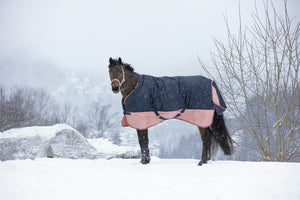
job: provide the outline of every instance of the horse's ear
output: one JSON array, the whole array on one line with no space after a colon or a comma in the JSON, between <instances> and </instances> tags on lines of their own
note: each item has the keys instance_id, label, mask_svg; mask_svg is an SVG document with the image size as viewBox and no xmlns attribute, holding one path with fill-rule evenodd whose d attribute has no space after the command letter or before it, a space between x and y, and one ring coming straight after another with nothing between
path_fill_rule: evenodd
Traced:
<instances>
[{"instance_id":1,"label":"horse's ear","mask_svg":"<svg viewBox=\"0 0 300 200\"><path fill-rule=\"evenodd\" d=\"M122 60L119 56L118 63L120 65L122 65Z\"/></svg>"},{"instance_id":2,"label":"horse's ear","mask_svg":"<svg viewBox=\"0 0 300 200\"><path fill-rule=\"evenodd\" d=\"M110 56L109 61L111 65L113 62L113 60Z\"/></svg>"}]
</instances>

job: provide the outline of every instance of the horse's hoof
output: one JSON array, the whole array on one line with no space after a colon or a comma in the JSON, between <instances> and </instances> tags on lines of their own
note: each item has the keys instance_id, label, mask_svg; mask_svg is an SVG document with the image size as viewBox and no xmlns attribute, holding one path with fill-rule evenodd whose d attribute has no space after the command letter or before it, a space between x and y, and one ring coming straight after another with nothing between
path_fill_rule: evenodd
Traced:
<instances>
[{"instance_id":1,"label":"horse's hoof","mask_svg":"<svg viewBox=\"0 0 300 200\"><path fill-rule=\"evenodd\" d=\"M145 165L150 163L148 162L150 161L141 161L141 164Z\"/></svg>"},{"instance_id":2,"label":"horse's hoof","mask_svg":"<svg viewBox=\"0 0 300 200\"><path fill-rule=\"evenodd\" d=\"M202 166L202 164L206 164L208 162L205 160L201 160L198 164L198 166Z\"/></svg>"},{"instance_id":3,"label":"horse's hoof","mask_svg":"<svg viewBox=\"0 0 300 200\"><path fill-rule=\"evenodd\" d=\"M140 162L143 164L146 164L150 163L151 158L149 157L146 157L142 158Z\"/></svg>"},{"instance_id":4,"label":"horse's hoof","mask_svg":"<svg viewBox=\"0 0 300 200\"><path fill-rule=\"evenodd\" d=\"M150 163L150 160L141 160L142 165L143 164L147 164Z\"/></svg>"}]
</instances>

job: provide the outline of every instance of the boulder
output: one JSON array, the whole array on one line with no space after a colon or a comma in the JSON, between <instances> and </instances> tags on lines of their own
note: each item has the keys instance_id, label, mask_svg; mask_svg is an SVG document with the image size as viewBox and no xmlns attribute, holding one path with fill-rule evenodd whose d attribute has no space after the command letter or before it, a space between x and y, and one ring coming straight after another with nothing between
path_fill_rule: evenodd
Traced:
<instances>
[{"instance_id":1,"label":"boulder","mask_svg":"<svg viewBox=\"0 0 300 200\"><path fill-rule=\"evenodd\" d=\"M106 150L102 152L97 148L76 130L69 126L64 124L59 124L52 126L42 126L28 127L8 130L0 134L0 161L19 159L33 159L42 157L57 158L86 159L109 158L135 158L139 157L139 151L132 150L132 148L120 148L120 151L110 152L110 146L106 146ZM115 148L115 146L111 143L109 144Z\"/></svg>"},{"instance_id":2,"label":"boulder","mask_svg":"<svg viewBox=\"0 0 300 200\"><path fill-rule=\"evenodd\" d=\"M121 146L114 144L113 144L107 139L99 138L97 139L88 139L88 140L98 151L102 153L104 157L108 159L115 158L131 159L132 158L140 158L140 148L127 146Z\"/></svg>"},{"instance_id":3,"label":"boulder","mask_svg":"<svg viewBox=\"0 0 300 200\"><path fill-rule=\"evenodd\" d=\"M0 135L0 160L29 159L33 159L41 157L71 158L76 159L82 158L93 159L101 156L97 149L90 144L80 133L71 127L67 125L63 124L56 124L58 125L39 127L39 126L14 129L9 130L4 132Z\"/></svg>"}]
</instances>

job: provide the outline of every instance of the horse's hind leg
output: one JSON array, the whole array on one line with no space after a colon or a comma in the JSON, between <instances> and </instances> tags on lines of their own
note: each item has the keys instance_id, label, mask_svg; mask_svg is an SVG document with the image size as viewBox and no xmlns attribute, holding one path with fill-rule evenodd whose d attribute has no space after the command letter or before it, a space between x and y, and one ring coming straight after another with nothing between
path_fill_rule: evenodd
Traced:
<instances>
[{"instance_id":1,"label":"horse's hind leg","mask_svg":"<svg viewBox=\"0 0 300 200\"><path fill-rule=\"evenodd\" d=\"M202 166L200 165L207 163L211 156L211 146L212 132L210 128L204 128L198 127L199 131L200 131L201 137L203 143L202 154L201 160L198 165Z\"/></svg>"},{"instance_id":2,"label":"horse's hind leg","mask_svg":"<svg viewBox=\"0 0 300 200\"><path fill-rule=\"evenodd\" d=\"M141 163L143 164L147 164L149 163L151 159L150 156L149 149L148 145L149 145L148 133L148 129L144 129L146 130L137 130L138 138L141 150Z\"/></svg>"}]
</instances>

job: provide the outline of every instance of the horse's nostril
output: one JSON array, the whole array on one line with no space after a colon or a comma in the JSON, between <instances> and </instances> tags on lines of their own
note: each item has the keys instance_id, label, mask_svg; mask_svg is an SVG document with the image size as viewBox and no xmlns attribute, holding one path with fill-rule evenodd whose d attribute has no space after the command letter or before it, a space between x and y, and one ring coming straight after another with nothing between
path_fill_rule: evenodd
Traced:
<instances>
[{"instance_id":1,"label":"horse's nostril","mask_svg":"<svg viewBox=\"0 0 300 200\"><path fill-rule=\"evenodd\" d=\"M119 87L117 86L113 86L112 89L112 91L116 93L117 92L119 92Z\"/></svg>"}]
</instances>

